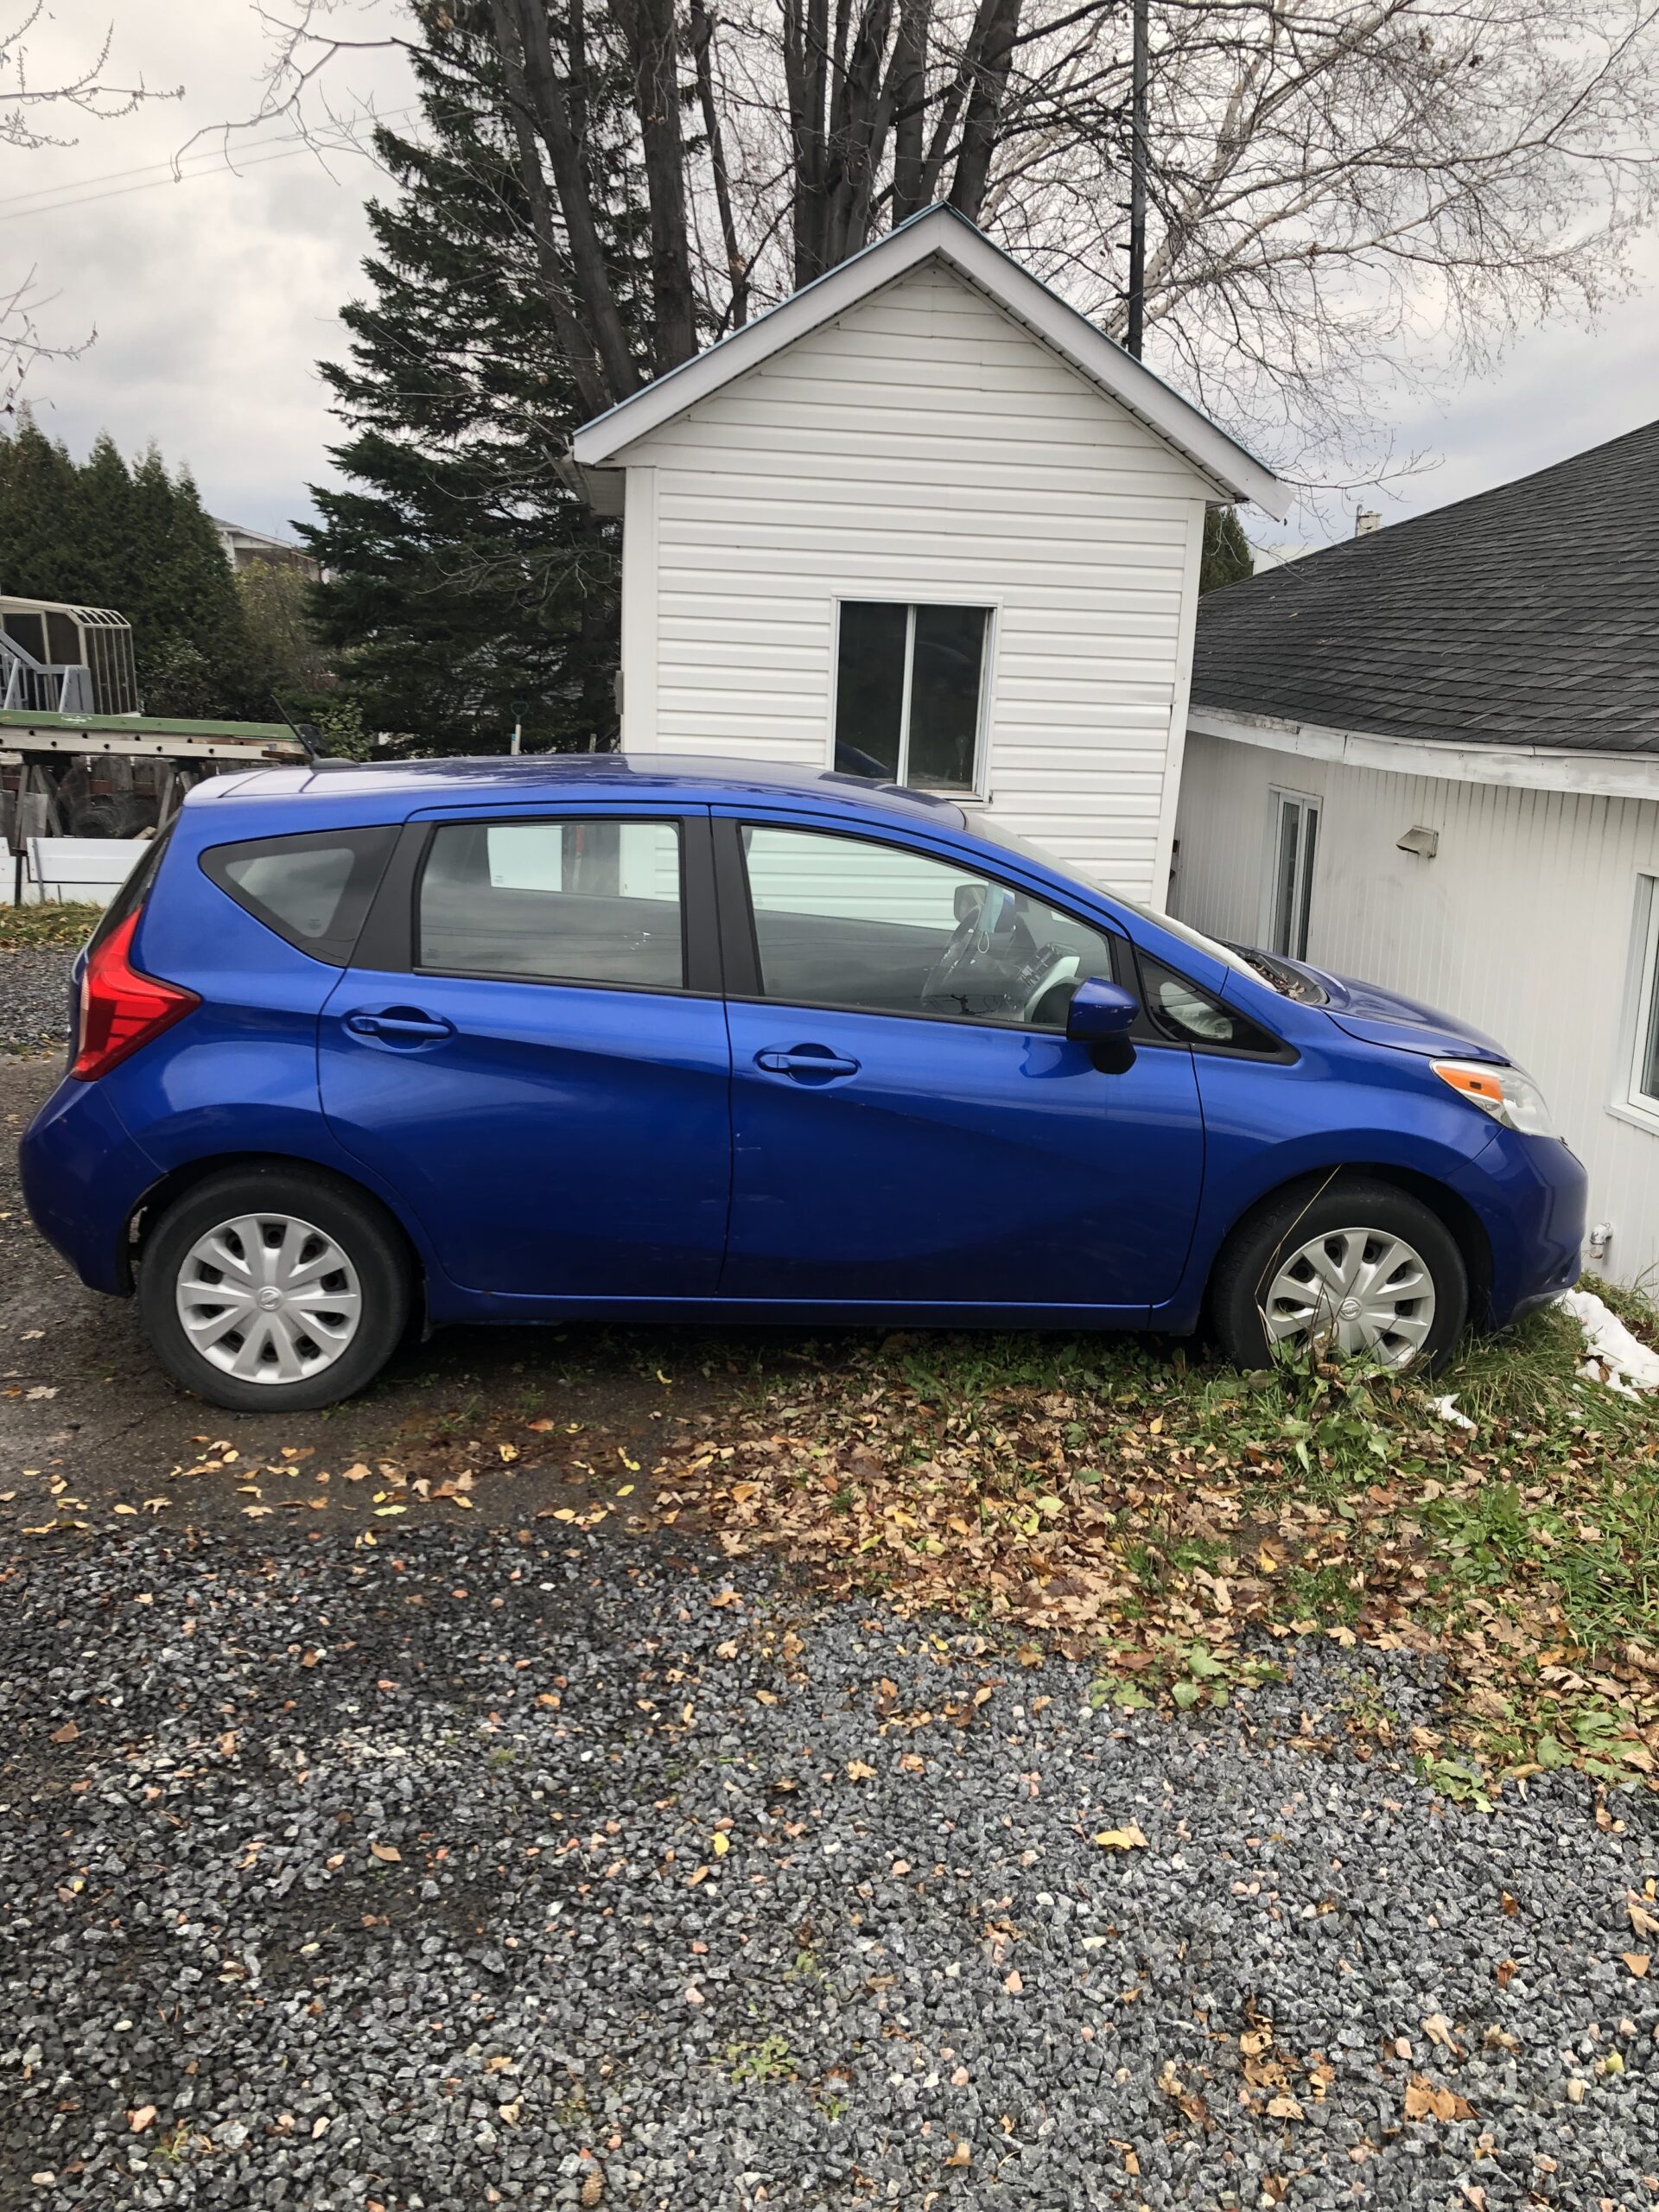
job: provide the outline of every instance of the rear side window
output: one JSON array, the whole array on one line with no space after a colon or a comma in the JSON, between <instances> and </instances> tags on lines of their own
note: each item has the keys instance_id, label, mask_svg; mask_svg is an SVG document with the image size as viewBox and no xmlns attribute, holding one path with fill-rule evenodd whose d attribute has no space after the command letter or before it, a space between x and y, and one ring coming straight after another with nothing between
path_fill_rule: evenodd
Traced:
<instances>
[{"instance_id":1,"label":"rear side window","mask_svg":"<svg viewBox=\"0 0 1659 2212\"><path fill-rule=\"evenodd\" d=\"M589 819L443 823L434 834L421 880L418 906L418 964L425 969L486 976L662 989L681 989L685 983L680 836L677 823Z\"/></svg>"},{"instance_id":2,"label":"rear side window","mask_svg":"<svg viewBox=\"0 0 1659 2212\"><path fill-rule=\"evenodd\" d=\"M213 848L202 855L202 867L210 878L258 920L298 949L321 961L338 966L348 965L359 931L398 834L397 825L376 826L273 837Z\"/></svg>"}]
</instances>

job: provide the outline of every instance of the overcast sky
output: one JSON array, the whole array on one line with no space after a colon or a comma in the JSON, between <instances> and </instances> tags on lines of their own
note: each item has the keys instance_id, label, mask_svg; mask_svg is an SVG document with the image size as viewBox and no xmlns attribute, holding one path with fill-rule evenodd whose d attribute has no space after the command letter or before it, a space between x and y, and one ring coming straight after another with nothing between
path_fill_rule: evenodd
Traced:
<instances>
[{"instance_id":1,"label":"overcast sky","mask_svg":"<svg viewBox=\"0 0 1659 2212\"><path fill-rule=\"evenodd\" d=\"M41 423L79 454L105 427L130 454L156 438L170 462L189 461L211 512L253 527L280 531L312 512L307 485L330 478L325 448L338 435L315 364L343 351L338 308L362 288L359 264L369 242L362 205L378 182L372 162L349 151L333 158L331 174L283 141L281 124L245 136L238 175L209 168L201 152L185 182L153 181L194 130L256 111L264 49L255 13L240 0L60 0L30 58L35 82L94 55L113 21L112 79L184 88L184 97L105 123L75 118L55 127L76 143L27 153L0 146L0 272L38 270L48 333L67 342L97 328L97 340L78 361L41 364L28 386ZM1523 336L1498 374L1428 408L1403 388L1391 426L1399 454L1427 450L1439 464L1370 500L1389 521L1479 491L1636 427L1659 411L1659 244L1647 243L1640 296L1611 307L1593 335L1567 324ZM359 53L332 77L337 105L353 94L390 112L406 108L411 94L401 56ZM1270 542L1299 531L1261 525ZM9 21L22 0L0 0Z\"/></svg>"}]
</instances>

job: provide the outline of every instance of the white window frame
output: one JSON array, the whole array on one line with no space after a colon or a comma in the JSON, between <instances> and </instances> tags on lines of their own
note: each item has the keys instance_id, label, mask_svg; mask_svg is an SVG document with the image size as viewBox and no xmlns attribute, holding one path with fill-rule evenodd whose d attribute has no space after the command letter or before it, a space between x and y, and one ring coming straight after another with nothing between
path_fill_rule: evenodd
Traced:
<instances>
[{"instance_id":1,"label":"white window frame","mask_svg":"<svg viewBox=\"0 0 1659 2212\"><path fill-rule=\"evenodd\" d=\"M1659 1134L1659 1096L1643 1089L1643 1076L1649 1040L1656 1024L1655 991L1659 986L1659 874L1645 871L1637 874L1618 1076L1610 1109L1618 1116Z\"/></svg>"},{"instance_id":2,"label":"white window frame","mask_svg":"<svg viewBox=\"0 0 1659 2212\"><path fill-rule=\"evenodd\" d=\"M830 670L829 722L825 753L826 765L833 770L836 764L842 610L847 603L903 606L907 613L904 681L900 709L900 751L895 781L903 788L931 791L961 801L976 800L988 804L988 762L993 671L1000 607L989 600L931 596L918 601L912 595L851 588L835 595ZM910 742L910 707L917 607L923 605L981 610L985 617L974 743L973 780L970 786L911 785L906 782Z\"/></svg>"},{"instance_id":3,"label":"white window frame","mask_svg":"<svg viewBox=\"0 0 1659 2212\"><path fill-rule=\"evenodd\" d=\"M1303 828L1311 817L1315 830L1314 861L1317 866L1322 822L1322 796L1287 787L1269 786L1268 861L1262 893L1260 941L1264 948L1293 959L1305 959L1313 887L1313 871L1304 864L1305 844L1299 839L1297 878L1294 887L1289 946L1281 948L1274 942L1276 901L1287 804L1299 808Z\"/></svg>"}]
</instances>

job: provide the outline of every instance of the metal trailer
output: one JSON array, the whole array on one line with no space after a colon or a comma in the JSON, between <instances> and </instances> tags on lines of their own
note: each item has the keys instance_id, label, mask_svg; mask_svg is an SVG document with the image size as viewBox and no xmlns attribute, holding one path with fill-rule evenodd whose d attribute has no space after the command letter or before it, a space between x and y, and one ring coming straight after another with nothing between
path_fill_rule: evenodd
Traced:
<instances>
[{"instance_id":1,"label":"metal trailer","mask_svg":"<svg viewBox=\"0 0 1659 2212\"><path fill-rule=\"evenodd\" d=\"M28 839L66 836L137 836L162 828L191 786L207 777L233 770L306 764L309 755L298 736L287 725L169 720L138 715L61 714L0 711L0 823L14 866L14 899L22 900Z\"/></svg>"}]
</instances>

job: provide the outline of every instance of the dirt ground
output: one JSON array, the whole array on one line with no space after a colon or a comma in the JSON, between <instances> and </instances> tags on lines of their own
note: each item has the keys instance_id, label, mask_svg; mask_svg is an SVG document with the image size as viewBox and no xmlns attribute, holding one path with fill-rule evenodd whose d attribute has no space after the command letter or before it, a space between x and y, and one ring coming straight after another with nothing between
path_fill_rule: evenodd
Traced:
<instances>
[{"instance_id":1,"label":"dirt ground","mask_svg":"<svg viewBox=\"0 0 1659 2212\"><path fill-rule=\"evenodd\" d=\"M352 1520L380 1535L430 1516L524 1523L539 1516L624 1521L645 1505L663 1439L682 1423L710 1426L765 1372L788 1363L836 1357L836 1344L791 1332L593 1326L452 1328L403 1351L366 1394L322 1413L275 1417L226 1412L181 1389L149 1353L131 1303L87 1291L29 1224L18 1187L16 1143L62 1069L58 1056L0 1058L0 1529L33 1530L153 1515L168 1524L254 1525L277 1514Z\"/></svg>"}]
</instances>

